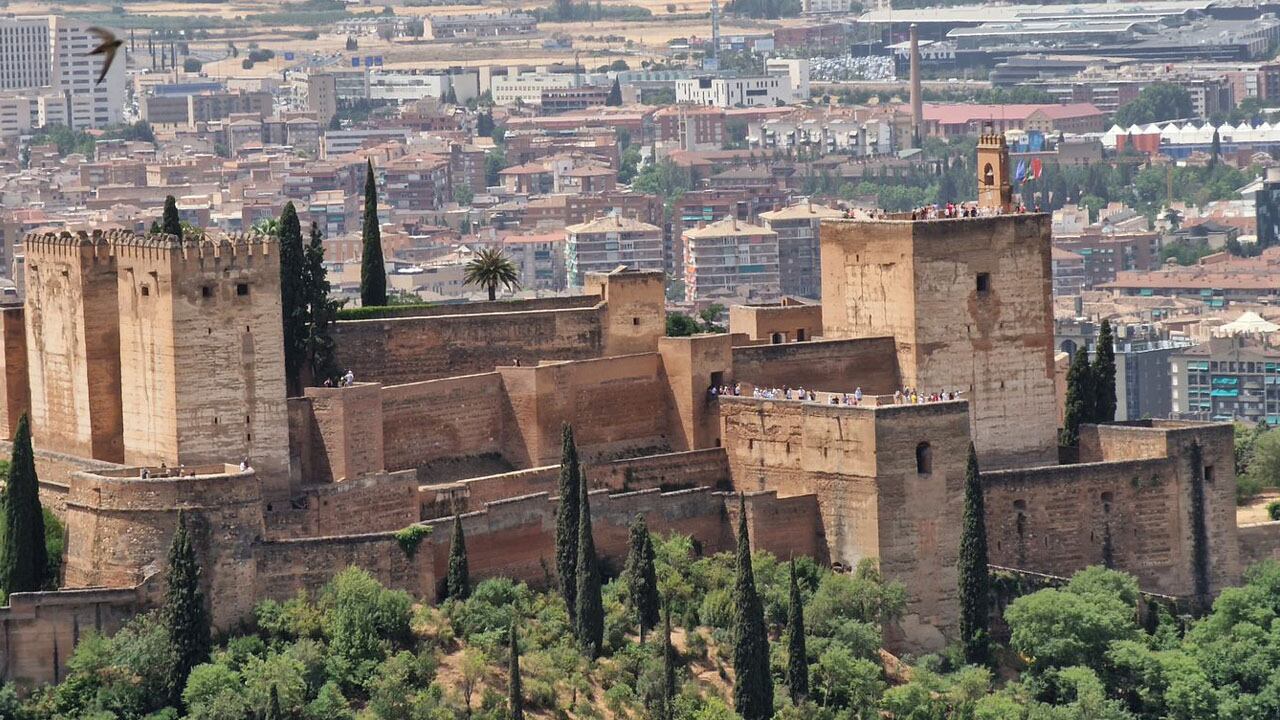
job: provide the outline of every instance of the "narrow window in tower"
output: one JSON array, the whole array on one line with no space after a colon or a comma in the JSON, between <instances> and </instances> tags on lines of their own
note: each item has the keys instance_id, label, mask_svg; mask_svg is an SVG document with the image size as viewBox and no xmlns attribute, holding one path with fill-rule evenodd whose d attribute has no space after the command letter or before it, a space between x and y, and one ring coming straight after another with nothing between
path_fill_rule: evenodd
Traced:
<instances>
[{"instance_id":1,"label":"narrow window in tower","mask_svg":"<svg viewBox=\"0 0 1280 720\"><path fill-rule=\"evenodd\" d=\"M239 283L236 287L236 291L238 296L247 296L249 293L249 288L248 284L244 283Z\"/></svg>"},{"instance_id":2,"label":"narrow window in tower","mask_svg":"<svg viewBox=\"0 0 1280 720\"><path fill-rule=\"evenodd\" d=\"M976 289L979 294L987 294L990 290L990 277L989 273L978 273L976 277Z\"/></svg>"}]
</instances>

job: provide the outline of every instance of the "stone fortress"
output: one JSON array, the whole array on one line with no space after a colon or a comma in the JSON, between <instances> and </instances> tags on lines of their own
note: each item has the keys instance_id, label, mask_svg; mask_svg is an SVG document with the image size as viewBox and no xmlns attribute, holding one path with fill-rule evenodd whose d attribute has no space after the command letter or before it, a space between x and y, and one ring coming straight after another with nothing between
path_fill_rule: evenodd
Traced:
<instances>
[{"instance_id":1,"label":"stone fortress","mask_svg":"<svg viewBox=\"0 0 1280 720\"><path fill-rule=\"evenodd\" d=\"M67 557L60 591L15 594L0 612L0 680L56 681L81 634L112 631L161 596L164 558L180 509L191 517L215 624L225 630L250 617L255 602L317 590L344 566L361 565L386 584L434 601L447 561L449 532L402 533L408 526L447 527L453 512L462 513L473 577L504 575L541 584L551 575L561 425L572 423L590 484L598 550L615 563L625 551L629 521L642 512L653 531L691 534L706 553L731 548L741 492L754 545L783 557L804 553L846 569L869 557L909 590L907 615L887 639L900 650L938 649L957 623L956 572L967 448L972 439L982 462L992 565L1055 576L1103 563L1137 575L1144 591L1201 600L1238 581L1243 566L1280 553L1280 523L1236 527L1232 426L1160 421L1084 427L1074 462L1059 463L1052 349L1048 215L993 213L977 217L917 220L909 216L826 221L821 232L823 303L734 307L729 333L666 338L662 274L625 269L589 276L583 296L421 308L389 308L378 317L340 321L335 331L340 361L357 383L285 397L277 248L271 239L248 235L213 241L113 233L33 235L26 239L26 305L0 309L0 429L9 437L23 411L32 418L43 502L66 521ZM985 208L1009 210L1007 153L998 135L979 142L980 202ZM894 391L907 385L925 392L959 391L958 399L920 404L895 403ZM815 391L813 401L755 397L750 389L785 386ZM741 385L741 395L714 395L710 388ZM842 402L861 388L859 405Z\"/></svg>"}]
</instances>

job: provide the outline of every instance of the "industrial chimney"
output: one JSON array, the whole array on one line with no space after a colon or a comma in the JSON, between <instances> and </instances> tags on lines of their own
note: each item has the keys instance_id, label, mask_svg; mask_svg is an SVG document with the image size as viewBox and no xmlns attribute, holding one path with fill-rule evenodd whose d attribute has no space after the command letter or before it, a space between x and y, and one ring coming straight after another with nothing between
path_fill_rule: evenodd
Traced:
<instances>
[{"instance_id":1,"label":"industrial chimney","mask_svg":"<svg viewBox=\"0 0 1280 720\"><path fill-rule=\"evenodd\" d=\"M918 28L913 22L910 26L910 92L912 140L912 148L922 148L922 137L923 119Z\"/></svg>"}]
</instances>

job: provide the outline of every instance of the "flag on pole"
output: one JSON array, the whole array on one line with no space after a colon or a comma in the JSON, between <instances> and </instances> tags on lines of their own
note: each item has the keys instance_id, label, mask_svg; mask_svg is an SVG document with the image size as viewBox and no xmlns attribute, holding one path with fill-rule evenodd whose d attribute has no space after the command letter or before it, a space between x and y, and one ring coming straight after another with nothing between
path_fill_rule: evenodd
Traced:
<instances>
[{"instance_id":1,"label":"flag on pole","mask_svg":"<svg viewBox=\"0 0 1280 720\"><path fill-rule=\"evenodd\" d=\"M1026 164L1025 160L1019 160L1015 170L1014 177L1015 183L1021 183L1024 181L1026 173Z\"/></svg>"},{"instance_id":2,"label":"flag on pole","mask_svg":"<svg viewBox=\"0 0 1280 720\"><path fill-rule=\"evenodd\" d=\"M1031 169L1032 179L1039 179L1041 176L1043 168L1043 164L1040 158L1034 158L1031 163Z\"/></svg>"}]
</instances>

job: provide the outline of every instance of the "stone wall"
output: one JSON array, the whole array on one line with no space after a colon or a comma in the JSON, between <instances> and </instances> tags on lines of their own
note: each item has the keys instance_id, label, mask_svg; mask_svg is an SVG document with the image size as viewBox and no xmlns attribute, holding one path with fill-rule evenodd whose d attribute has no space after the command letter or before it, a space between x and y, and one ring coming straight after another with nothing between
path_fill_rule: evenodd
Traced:
<instances>
[{"instance_id":1,"label":"stone wall","mask_svg":"<svg viewBox=\"0 0 1280 720\"><path fill-rule=\"evenodd\" d=\"M734 305L729 308L729 332L736 334L743 334L749 341L769 343L776 338L787 342L808 341L820 336L823 332L822 307L819 303L803 303L786 298L782 303L770 305Z\"/></svg>"},{"instance_id":2,"label":"stone wall","mask_svg":"<svg viewBox=\"0 0 1280 720\"><path fill-rule=\"evenodd\" d=\"M927 392L960 390L972 401L972 434L984 466L993 469L1055 462L1057 431L1054 384L1050 257L1050 217L1042 213L991 217L920 221L825 221L821 229L824 338L887 336L895 338L902 384Z\"/></svg>"},{"instance_id":3,"label":"stone wall","mask_svg":"<svg viewBox=\"0 0 1280 720\"><path fill-rule=\"evenodd\" d=\"M412 554L406 553L392 532L263 541L254 546L251 561L256 579L255 589L258 600L273 599L280 601L287 600L302 590L315 595L337 574L349 567L356 566L365 570L387 587L404 590L418 597L433 597L436 582L429 554L420 551Z\"/></svg>"},{"instance_id":4,"label":"stone wall","mask_svg":"<svg viewBox=\"0 0 1280 720\"><path fill-rule=\"evenodd\" d=\"M432 482L431 464L441 460L503 454L510 413L501 374L488 373L386 387L382 389L381 425L386 469L419 469L422 482Z\"/></svg>"},{"instance_id":5,"label":"stone wall","mask_svg":"<svg viewBox=\"0 0 1280 720\"><path fill-rule=\"evenodd\" d=\"M61 519L65 519L66 505L72 474L81 471L118 471L123 467L117 464L83 458L43 449L37 447L34 452L41 504ZM0 440L0 457L7 458L11 457L13 448L12 443L6 440Z\"/></svg>"},{"instance_id":6,"label":"stone wall","mask_svg":"<svg viewBox=\"0 0 1280 720\"><path fill-rule=\"evenodd\" d=\"M115 589L101 588L30 593L16 593L10 596L8 605L0 608L0 682L14 682L23 686L60 682L65 676L67 662L82 637L89 632L112 634L136 614L152 605L160 584L158 576L153 575L137 585Z\"/></svg>"},{"instance_id":7,"label":"stone wall","mask_svg":"<svg viewBox=\"0 0 1280 720\"><path fill-rule=\"evenodd\" d=\"M1201 448L1206 540L1209 562L1209 588L1212 595L1239 580L1240 548L1235 520L1235 483L1232 427L1228 424L1193 427L1187 424L1150 421L1144 424L1082 427L1081 464L983 473L991 563L1065 577L1092 564L1107 564L1136 576L1145 590L1181 597L1195 596L1194 556L1196 540L1192 520L1197 471L1191 464L1193 443ZM1165 448L1152 458L1159 443Z\"/></svg>"},{"instance_id":8,"label":"stone wall","mask_svg":"<svg viewBox=\"0 0 1280 720\"><path fill-rule=\"evenodd\" d=\"M865 394L891 394L902 387L894 341L890 336L849 340L836 340L733 348L733 373L735 381L747 382L759 387L802 387L819 391L852 393L859 386Z\"/></svg>"},{"instance_id":9,"label":"stone wall","mask_svg":"<svg viewBox=\"0 0 1280 720\"><path fill-rule=\"evenodd\" d=\"M1240 548L1240 566L1246 569L1265 560L1280 561L1280 521L1268 522L1238 526L1238 533Z\"/></svg>"},{"instance_id":10,"label":"stone wall","mask_svg":"<svg viewBox=\"0 0 1280 720\"><path fill-rule=\"evenodd\" d=\"M419 486L414 471L402 471L393 473L381 472L367 474L340 482L307 486L294 498L287 509L276 509L265 516L266 536L277 539L342 535L346 533L396 531L419 520Z\"/></svg>"},{"instance_id":11,"label":"stone wall","mask_svg":"<svg viewBox=\"0 0 1280 720\"><path fill-rule=\"evenodd\" d=\"M656 455L585 465L585 473L591 489L606 489L612 492L626 492L647 489L660 489L666 491L699 487L723 488L730 482L727 458L722 448ZM514 497L544 493L552 497L558 495L559 464L506 473L465 479L457 482L423 485L419 488L422 518L443 517L455 511L472 512L483 509L486 504Z\"/></svg>"},{"instance_id":12,"label":"stone wall","mask_svg":"<svg viewBox=\"0 0 1280 720\"><path fill-rule=\"evenodd\" d=\"M24 413L29 413L31 409L24 313L23 306L0 307L0 362L4 363L0 371L0 438L8 439L13 437L19 420Z\"/></svg>"},{"instance_id":13,"label":"stone wall","mask_svg":"<svg viewBox=\"0 0 1280 720\"><path fill-rule=\"evenodd\" d=\"M636 455L671 449L669 423L671 408L661 357L656 352L575 362L550 363L534 367L502 367L500 372L513 415L504 455L518 468L550 464L560 459L562 424L571 422L582 457L589 462L627 454Z\"/></svg>"},{"instance_id":14,"label":"stone wall","mask_svg":"<svg viewBox=\"0 0 1280 720\"><path fill-rule=\"evenodd\" d=\"M64 586L71 588L104 587L129 587L141 581L143 575L164 565L181 510L187 512L194 544L204 569L203 580L212 606L214 625L226 629L252 609L253 597L245 589L254 587L252 545L264 535L260 482L252 470L242 471L232 466L193 468L194 476L160 477L159 468L152 468L152 478L141 478L136 468L113 471L73 473L66 505L67 543Z\"/></svg>"},{"instance_id":15,"label":"stone wall","mask_svg":"<svg viewBox=\"0 0 1280 720\"><path fill-rule=\"evenodd\" d=\"M603 353L602 307L471 314L465 305L456 307L456 314L338 321L333 329L338 365L352 371L357 380L394 385L461 375L492 372L496 366L513 364L517 360L527 365L546 359L564 360L600 357Z\"/></svg>"},{"instance_id":16,"label":"stone wall","mask_svg":"<svg viewBox=\"0 0 1280 720\"><path fill-rule=\"evenodd\" d=\"M392 309L379 318L338 321L333 330L339 365L352 370L357 380L394 385L461 375L492 372L496 367L515 364L534 365L541 361L585 359L655 351L657 339L666 332L661 272L617 272L589 276L586 295L574 298L554 298L494 303L471 303L424 308Z\"/></svg>"}]
</instances>

